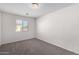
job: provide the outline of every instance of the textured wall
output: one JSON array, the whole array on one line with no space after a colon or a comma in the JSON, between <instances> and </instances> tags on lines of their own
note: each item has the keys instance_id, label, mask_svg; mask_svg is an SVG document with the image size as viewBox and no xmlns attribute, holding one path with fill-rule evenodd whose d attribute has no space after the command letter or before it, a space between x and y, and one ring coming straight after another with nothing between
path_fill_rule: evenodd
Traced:
<instances>
[{"instance_id":1,"label":"textured wall","mask_svg":"<svg viewBox=\"0 0 79 59\"><path fill-rule=\"evenodd\" d=\"M35 37L35 20L32 18L24 17L11 14L6 13L2 13L2 19L3 29L2 34L3 32L2 37L2 41L1 39L2 44L9 43L22 40L30 39ZM29 25L28 31L26 32L16 32L16 20L19 19L20 19L28 21Z\"/></svg>"},{"instance_id":2,"label":"textured wall","mask_svg":"<svg viewBox=\"0 0 79 59\"><path fill-rule=\"evenodd\" d=\"M74 4L74 5L67 7L55 12L51 13L48 14L41 17L37 19L37 38L41 39L42 40L46 41L52 44L55 44L56 45L64 48L70 50L74 52L79 53L79 4Z\"/></svg>"}]
</instances>

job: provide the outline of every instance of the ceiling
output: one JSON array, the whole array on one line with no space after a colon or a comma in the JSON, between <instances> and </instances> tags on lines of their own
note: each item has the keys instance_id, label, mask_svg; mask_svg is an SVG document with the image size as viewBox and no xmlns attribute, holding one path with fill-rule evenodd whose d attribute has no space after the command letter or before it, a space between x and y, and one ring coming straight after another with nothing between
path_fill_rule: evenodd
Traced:
<instances>
[{"instance_id":1,"label":"ceiling","mask_svg":"<svg viewBox=\"0 0 79 59\"><path fill-rule=\"evenodd\" d=\"M39 17L48 13L53 12L66 7L73 4L69 3L39 3L39 8L37 9L33 9L32 7L32 3L0 3L0 11L1 11L5 12L19 15L23 16L32 17ZM28 16L27 14L28 12Z\"/></svg>"}]
</instances>

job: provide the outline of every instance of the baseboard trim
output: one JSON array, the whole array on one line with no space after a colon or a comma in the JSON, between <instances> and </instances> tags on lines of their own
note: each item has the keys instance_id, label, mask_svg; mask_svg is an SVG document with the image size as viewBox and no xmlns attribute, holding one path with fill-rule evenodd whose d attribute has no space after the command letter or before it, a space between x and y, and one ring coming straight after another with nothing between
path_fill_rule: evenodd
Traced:
<instances>
[{"instance_id":1,"label":"baseboard trim","mask_svg":"<svg viewBox=\"0 0 79 59\"><path fill-rule=\"evenodd\" d=\"M54 44L49 43L45 41L38 38L35 38L43 42L48 44L57 46L58 47L71 52L75 54L75 55L79 55L79 54L69 50L62 47L58 46Z\"/></svg>"},{"instance_id":2,"label":"baseboard trim","mask_svg":"<svg viewBox=\"0 0 79 59\"><path fill-rule=\"evenodd\" d=\"M1 44L1 46L4 45L13 43L20 42L28 40L31 40L29 39L24 39L22 40L17 41L13 42L12 42ZM32 38L30 39L34 39L36 38Z\"/></svg>"}]
</instances>

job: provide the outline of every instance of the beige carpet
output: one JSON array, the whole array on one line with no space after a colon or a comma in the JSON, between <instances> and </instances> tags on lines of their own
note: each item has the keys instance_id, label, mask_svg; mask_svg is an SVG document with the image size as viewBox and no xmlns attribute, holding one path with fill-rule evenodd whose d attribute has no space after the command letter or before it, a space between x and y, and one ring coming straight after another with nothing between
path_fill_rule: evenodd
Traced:
<instances>
[{"instance_id":1,"label":"beige carpet","mask_svg":"<svg viewBox=\"0 0 79 59\"><path fill-rule=\"evenodd\" d=\"M35 38L33 39L25 40L17 42L6 44L2 45L0 48L0 54L3 55L78 55L74 53L64 49L51 44L45 42Z\"/></svg>"}]
</instances>

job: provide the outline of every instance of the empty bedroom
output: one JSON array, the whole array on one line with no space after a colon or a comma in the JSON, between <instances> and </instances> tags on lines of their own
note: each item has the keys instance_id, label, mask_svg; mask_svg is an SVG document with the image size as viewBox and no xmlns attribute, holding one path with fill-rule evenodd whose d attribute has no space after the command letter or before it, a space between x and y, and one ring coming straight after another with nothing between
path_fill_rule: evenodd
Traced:
<instances>
[{"instance_id":1,"label":"empty bedroom","mask_svg":"<svg viewBox=\"0 0 79 59\"><path fill-rule=\"evenodd\" d=\"M79 53L79 3L0 3L0 55L78 55Z\"/></svg>"}]
</instances>

